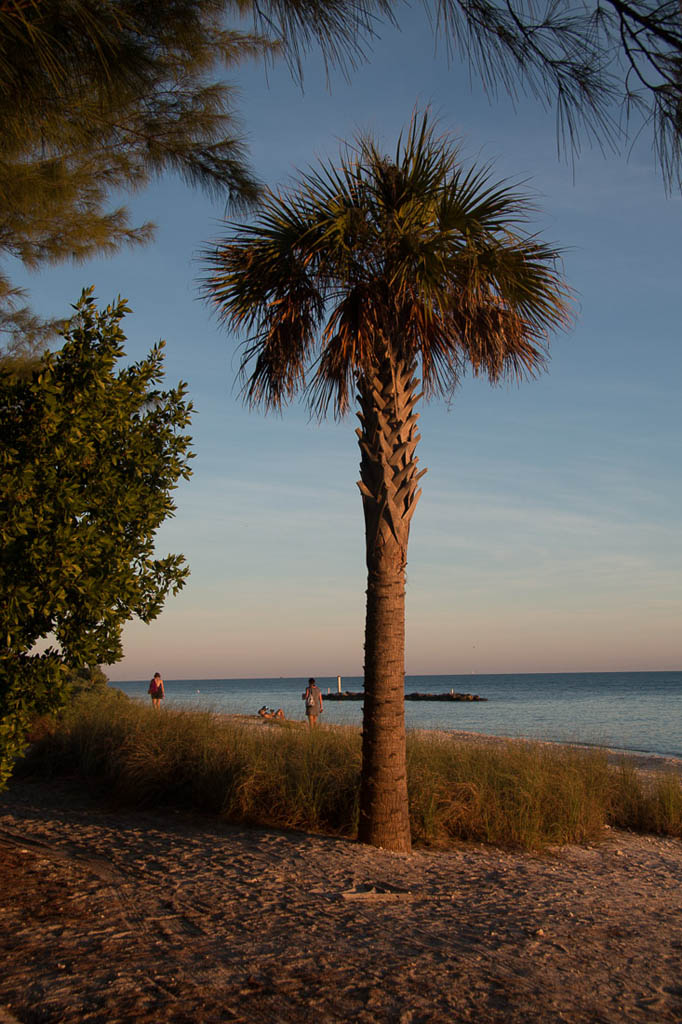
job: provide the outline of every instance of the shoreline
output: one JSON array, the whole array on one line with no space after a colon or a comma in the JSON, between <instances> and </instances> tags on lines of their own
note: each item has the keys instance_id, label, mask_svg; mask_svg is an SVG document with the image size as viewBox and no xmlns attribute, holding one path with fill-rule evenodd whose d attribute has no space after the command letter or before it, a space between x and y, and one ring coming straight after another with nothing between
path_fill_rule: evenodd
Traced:
<instances>
[{"instance_id":1,"label":"shoreline","mask_svg":"<svg viewBox=\"0 0 682 1024\"><path fill-rule=\"evenodd\" d=\"M635 757L682 758L682 670L671 674L639 672L536 674L518 675L511 673L488 677L453 675L406 676L405 691L427 691L436 695L454 690L468 691L487 700L450 703L405 703L407 728L435 730L474 731L481 735L498 735L570 745L604 748ZM255 713L262 704L283 708L288 719L297 720L303 717L296 679L271 678L235 679L223 677L212 680L170 680L166 694L168 707L201 708L221 713ZM329 702L322 720L360 726L362 713L362 702ZM119 681L111 685L132 696L143 696L137 682ZM338 692L334 678L318 677L323 696L329 688L331 698ZM363 679L343 676L342 690L360 690ZM574 681L559 683L561 676Z\"/></svg>"},{"instance_id":2,"label":"shoreline","mask_svg":"<svg viewBox=\"0 0 682 1024\"><path fill-rule=\"evenodd\" d=\"M674 772L682 777L682 756L670 754L610 747L605 745L551 740L534 737L516 736L482 733L469 730L460 730L416 727L407 730L408 734L422 734L456 742L490 744L525 743L601 752L606 754L610 764L616 765L623 761L631 763L638 770L645 772ZM271 726L278 727L279 723L253 715L222 712L208 712L220 719L267 727ZM323 723L322 727L329 729L360 729L360 726L344 723ZM305 720L293 719L284 719L291 724L306 725ZM193 709L182 709L191 713Z\"/></svg>"}]
</instances>

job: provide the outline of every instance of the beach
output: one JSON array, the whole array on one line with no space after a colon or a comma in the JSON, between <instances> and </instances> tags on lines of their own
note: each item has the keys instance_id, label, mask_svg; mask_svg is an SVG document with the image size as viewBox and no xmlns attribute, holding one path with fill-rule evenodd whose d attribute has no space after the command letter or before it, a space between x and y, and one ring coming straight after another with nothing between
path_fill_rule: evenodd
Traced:
<instances>
[{"instance_id":1,"label":"beach","mask_svg":"<svg viewBox=\"0 0 682 1024\"><path fill-rule=\"evenodd\" d=\"M213 819L184 814L121 810L93 800L75 780L19 781L0 797L0 1022L31 1024L90 1022L258 1022L481 1022L682 1022L682 841L606 830L598 845L554 849L541 856L465 844L446 851L417 850L407 857L329 837L230 826ZM652 771L671 766L659 759L639 767Z\"/></svg>"}]
</instances>

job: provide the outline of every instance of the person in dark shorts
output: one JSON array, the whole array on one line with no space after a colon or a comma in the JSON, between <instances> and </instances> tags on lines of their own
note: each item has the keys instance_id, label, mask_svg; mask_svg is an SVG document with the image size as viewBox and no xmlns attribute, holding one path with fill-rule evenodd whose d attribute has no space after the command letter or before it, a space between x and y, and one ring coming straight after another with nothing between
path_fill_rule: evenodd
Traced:
<instances>
[{"instance_id":1,"label":"person in dark shorts","mask_svg":"<svg viewBox=\"0 0 682 1024\"><path fill-rule=\"evenodd\" d=\"M165 698L164 684L161 676L159 672L156 672L149 685L148 692L151 698L153 707L159 709L161 705L161 700Z\"/></svg>"},{"instance_id":2,"label":"person in dark shorts","mask_svg":"<svg viewBox=\"0 0 682 1024\"><path fill-rule=\"evenodd\" d=\"M311 677L308 681L308 685L302 697L305 702L305 712L308 719L309 728L316 727L318 717L323 711L323 707L322 694L316 683L315 679Z\"/></svg>"}]
</instances>

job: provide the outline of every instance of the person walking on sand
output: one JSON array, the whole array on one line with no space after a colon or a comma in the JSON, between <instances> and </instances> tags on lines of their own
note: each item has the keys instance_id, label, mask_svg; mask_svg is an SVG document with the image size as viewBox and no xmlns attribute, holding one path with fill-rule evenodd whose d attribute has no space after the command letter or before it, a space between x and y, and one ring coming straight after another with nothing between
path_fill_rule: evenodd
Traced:
<instances>
[{"instance_id":1,"label":"person walking on sand","mask_svg":"<svg viewBox=\"0 0 682 1024\"><path fill-rule=\"evenodd\" d=\"M153 707L159 709L161 705L161 701L165 696L164 685L163 680L159 672L156 672L149 685L148 692L151 697Z\"/></svg>"},{"instance_id":2,"label":"person walking on sand","mask_svg":"<svg viewBox=\"0 0 682 1024\"><path fill-rule=\"evenodd\" d=\"M315 679L311 677L308 681L308 685L302 697L305 702L305 712L308 719L309 727L312 728L316 726L318 717L323 711L323 707L322 694L316 683Z\"/></svg>"}]
</instances>

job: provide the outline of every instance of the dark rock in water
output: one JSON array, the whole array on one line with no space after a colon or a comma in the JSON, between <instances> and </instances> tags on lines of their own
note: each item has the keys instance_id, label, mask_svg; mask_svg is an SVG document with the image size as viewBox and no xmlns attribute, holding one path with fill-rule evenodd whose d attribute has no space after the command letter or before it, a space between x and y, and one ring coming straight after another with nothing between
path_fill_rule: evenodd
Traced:
<instances>
[{"instance_id":1,"label":"dark rock in water","mask_svg":"<svg viewBox=\"0 0 682 1024\"><path fill-rule=\"evenodd\" d=\"M451 692L434 694L416 692L405 695L405 700L418 701L457 702L470 701L487 701L487 699L476 695ZM364 691L344 691L342 692L331 692L323 696L325 700L339 701L348 700L356 700L360 701L364 700Z\"/></svg>"}]
</instances>

